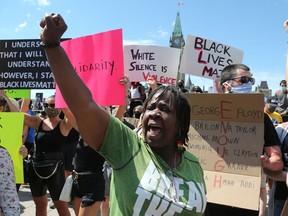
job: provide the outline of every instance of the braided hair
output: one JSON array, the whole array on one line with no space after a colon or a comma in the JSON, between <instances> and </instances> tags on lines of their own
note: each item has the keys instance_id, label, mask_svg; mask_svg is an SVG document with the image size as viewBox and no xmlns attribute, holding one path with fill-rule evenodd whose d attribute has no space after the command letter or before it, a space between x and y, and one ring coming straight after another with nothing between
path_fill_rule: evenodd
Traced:
<instances>
[{"instance_id":1,"label":"braided hair","mask_svg":"<svg viewBox=\"0 0 288 216\"><path fill-rule=\"evenodd\" d=\"M188 135L190 123L190 115L191 109L188 101L184 94L175 87L171 86L167 86L161 85L162 86L158 86L155 90L151 92L146 100L143 105L143 113L146 111L148 102L150 102L153 97L156 93L160 92L160 94L156 99L156 101L159 101L165 97L165 98L169 98L169 104L170 106L174 106L176 110L176 117L179 123L179 131L176 138L176 141L181 140L184 142L185 146L187 146L188 140Z\"/></svg>"}]
</instances>

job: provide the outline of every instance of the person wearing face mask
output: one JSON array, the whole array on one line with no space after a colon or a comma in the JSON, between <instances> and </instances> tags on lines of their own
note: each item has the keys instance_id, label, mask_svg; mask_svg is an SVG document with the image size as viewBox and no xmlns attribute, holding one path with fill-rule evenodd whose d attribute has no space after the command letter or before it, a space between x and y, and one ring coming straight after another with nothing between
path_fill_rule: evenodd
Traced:
<instances>
[{"instance_id":1,"label":"person wearing face mask","mask_svg":"<svg viewBox=\"0 0 288 216\"><path fill-rule=\"evenodd\" d=\"M264 112L269 116L274 126L276 127L278 124L283 122L282 117L277 111L276 113L277 104L278 106L278 101L277 97L273 96L271 96L267 98L266 103L264 108Z\"/></svg>"},{"instance_id":2,"label":"person wearing face mask","mask_svg":"<svg viewBox=\"0 0 288 216\"><path fill-rule=\"evenodd\" d=\"M223 93L251 93L253 84L254 84L256 79L252 78L252 74L249 67L243 64L232 64L234 65L229 65L224 68L221 74L220 82L221 88ZM261 155L262 166L270 170L282 170L283 164L280 147L280 142L275 129L268 115L264 113L264 144L263 155ZM205 214L207 216L219 216L217 215L226 216L244 216L258 216L265 213L261 212L229 206L218 204L210 203L208 202ZM265 186L266 182L261 182L261 187ZM260 207L261 209L261 201L260 203ZM266 206L266 204L262 203Z\"/></svg>"},{"instance_id":3,"label":"person wearing face mask","mask_svg":"<svg viewBox=\"0 0 288 216\"><path fill-rule=\"evenodd\" d=\"M276 109L276 112L280 113L280 114L282 117L284 122L288 120L287 113L288 115L288 103L287 92L288 94L287 88L287 84L286 80L282 80L281 79L280 84L281 89L276 91L275 94L275 95L278 99L278 105Z\"/></svg>"},{"instance_id":4,"label":"person wearing face mask","mask_svg":"<svg viewBox=\"0 0 288 216\"><path fill-rule=\"evenodd\" d=\"M63 153L63 148L67 136L72 128L71 124L67 118L61 119L59 117L60 110L55 107L55 96L51 96L46 99L46 103L44 105L47 116L44 120L38 116L32 116L26 113L25 112L24 124L37 130L35 138L35 151L28 170L30 182L30 188L36 207L36 215L47 215L47 187L51 197L57 210L59 215L70 215L67 204L65 201L58 200L65 182L65 173L63 161L64 156ZM39 167L40 163L45 166L44 175L43 172L43 168Z\"/></svg>"}]
</instances>

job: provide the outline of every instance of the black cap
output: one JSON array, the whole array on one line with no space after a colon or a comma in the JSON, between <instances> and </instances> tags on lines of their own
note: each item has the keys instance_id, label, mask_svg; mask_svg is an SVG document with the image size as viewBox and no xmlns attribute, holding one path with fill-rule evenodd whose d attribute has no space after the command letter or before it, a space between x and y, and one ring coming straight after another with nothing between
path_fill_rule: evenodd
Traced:
<instances>
[{"instance_id":1,"label":"black cap","mask_svg":"<svg viewBox=\"0 0 288 216\"><path fill-rule=\"evenodd\" d=\"M269 103L271 104L269 105L276 105L277 107L278 103L278 98L275 96L271 96L269 97L268 97L266 102Z\"/></svg>"}]
</instances>

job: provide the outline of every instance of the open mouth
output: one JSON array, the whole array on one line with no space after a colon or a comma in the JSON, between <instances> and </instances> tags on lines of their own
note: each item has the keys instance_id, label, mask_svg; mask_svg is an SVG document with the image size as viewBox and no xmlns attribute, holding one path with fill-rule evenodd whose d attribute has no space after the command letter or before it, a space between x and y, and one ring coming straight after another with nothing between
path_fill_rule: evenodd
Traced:
<instances>
[{"instance_id":1,"label":"open mouth","mask_svg":"<svg viewBox=\"0 0 288 216\"><path fill-rule=\"evenodd\" d=\"M160 134L162 130L162 128L157 125L152 124L148 126L148 130L151 136L156 136Z\"/></svg>"}]
</instances>

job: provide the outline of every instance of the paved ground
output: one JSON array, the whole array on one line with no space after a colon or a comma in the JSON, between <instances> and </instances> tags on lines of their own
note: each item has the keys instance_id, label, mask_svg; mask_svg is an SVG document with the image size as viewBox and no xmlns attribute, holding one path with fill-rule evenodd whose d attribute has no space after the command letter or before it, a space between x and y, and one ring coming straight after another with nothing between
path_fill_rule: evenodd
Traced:
<instances>
[{"instance_id":1,"label":"paved ground","mask_svg":"<svg viewBox=\"0 0 288 216\"><path fill-rule=\"evenodd\" d=\"M30 191L30 189L28 185L26 187L26 185L20 187L19 194L21 209L21 215L26 216L31 216L35 215L36 209L35 210L35 205L32 198ZM58 213L56 209L50 209L48 205L47 212L49 213L46 215L51 216L58 216ZM75 216L74 212L72 208L69 208L70 212L71 212L71 216ZM49 201L51 200L49 197Z\"/></svg>"},{"instance_id":2,"label":"paved ground","mask_svg":"<svg viewBox=\"0 0 288 216\"><path fill-rule=\"evenodd\" d=\"M20 187L19 194L21 210L21 216L31 216L35 215L36 209L35 210L35 205L32 198L30 191L30 189L28 185L25 185ZM58 216L58 213L56 209L50 209L48 204L47 211L48 212L47 215L50 216ZM71 216L75 216L73 209L71 207L69 208L71 215ZM51 200L49 197L49 201ZM268 213L264 214L267 215L267 214Z\"/></svg>"}]
</instances>

